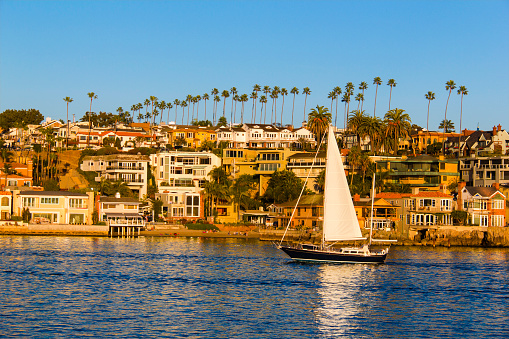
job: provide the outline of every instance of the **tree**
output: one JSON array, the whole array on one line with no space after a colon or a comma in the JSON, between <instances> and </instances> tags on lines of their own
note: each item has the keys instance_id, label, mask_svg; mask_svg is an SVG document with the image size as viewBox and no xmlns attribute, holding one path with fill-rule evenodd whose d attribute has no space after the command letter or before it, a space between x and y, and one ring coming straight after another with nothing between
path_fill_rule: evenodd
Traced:
<instances>
[{"instance_id":1,"label":"tree","mask_svg":"<svg viewBox=\"0 0 509 339\"><path fill-rule=\"evenodd\" d=\"M315 180L315 188L318 192L323 193L325 185L325 169L322 169L319 174Z\"/></svg>"},{"instance_id":2,"label":"tree","mask_svg":"<svg viewBox=\"0 0 509 339\"><path fill-rule=\"evenodd\" d=\"M382 141L384 135L384 131L385 127L381 119L378 117L373 116L373 117L368 116L366 118L364 130L365 134L369 136L370 140L370 145L371 151L375 153L377 152Z\"/></svg>"},{"instance_id":3,"label":"tree","mask_svg":"<svg viewBox=\"0 0 509 339\"><path fill-rule=\"evenodd\" d=\"M362 103L360 109L362 112L363 106L362 106L364 99L364 90L368 88L368 84L364 81L359 84L359 90L363 91L362 92Z\"/></svg>"},{"instance_id":4,"label":"tree","mask_svg":"<svg viewBox=\"0 0 509 339\"><path fill-rule=\"evenodd\" d=\"M332 112L332 108L334 101L337 97L337 96L334 90L330 92L329 91L328 97L326 98L331 99L331 107L330 111Z\"/></svg>"},{"instance_id":5,"label":"tree","mask_svg":"<svg viewBox=\"0 0 509 339\"><path fill-rule=\"evenodd\" d=\"M307 87L306 87L304 88L303 89L303 94L305 94L305 98L304 111L304 120L302 121L305 121L305 115L307 99L307 96L311 94L311 90Z\"/></svg>"},{"instance_id":6,"label":"tree","mask_svg":"<svg viewBox=\"0 0 509 339\"><path fill-rule=\"evenodd\" d=\"M209 96L208 93L204 93L202 97L203 101L204 99L205 113L204 120L207 120L207 108L206 101L209 100Z\"/></svg>"},{"instance_id":7,"label":"tree","mask_svg":"<svg viewBox=\"0 0 509 339\"><path fill-rule=\"evenodd\" d=\"M228 123L226 117L223 116L219 118L217 125L217 127L224 127L228 125Z\"/></svg>"},{"instance_id":8,"label":"tree","mask_svg":"<svg viewBox=\"0 0 509 339\"><path fill-rule=\"evenodd\" d=\"M336 99L336 104L335 121L334 126L337 127L337 120L338 102L339 96L341 95L342 91L340 87L339 86L335 86L333 90L336 95L335 101Z\"/></svg>"},{"instance_id":9,"label":"tree","mask_svg":"<svg viewBox=\"0 0 509 339\"><path fill-rule=\"evenodd\" d=\"M180 101L179 99L175 99L174 101L175 109L175 123L176 125L178 121L177 118L177 114L178 116L177 111L179 105L180 107Z\"/></svg>"},{"instance_id":10,"label":"tree","mask_svg":"<svg viewBox=\"0 0 509 339\"><path fill-rule=\"evenodd\" d=\"M350 187L353 183L353 175L355 171L355 167L356 167L359 161L361 155L361 151L359 147L355 146L356 147L352 147L348 153L347 157L347 161L350 167L349 171L351 175Z\"/></svg>"},{"instance_id":11,"label":"tree","mask_svg":"<svg viewBox=\"0 0 509 339\"><path fill-rule=\"evenodd\" d=\"M376 85L375 99L374 108L374 116L376 116L376 106L377 94L378 86L382 84L382 81L380 77L375 77L373 81L373 84Z\"/></svg>"},{"instance_id":12,"label":"tree","mask_svg":"<svg viewBox=\"0 0 509 339\"><path fill-rule=\"evenodd\" d=\"M4 163L3 165L2 172L4 173L5 177L5 187L9 186L8 185L8 176L15 173L15 171L10 163Z\"/></svg>"},{"instance_id":13,"label":"tree","mask_svg":"<svg viewBox=\"0 0 509 339\"><path fill-rule=\"evenodd\" d=\"M261 108L260 119L260 124L262 120L263 110L264 104L266 108L267 98L265 95L262 95L260 98L260 103L262 104ZM265 121L266 113L265 116L263 120L265 125ZM266 112L266 110L264 111Z\"/></svg>"},{"instance_id":14,"label":"tree","mask_svg":"<svg viewBox=\"0 0 509 339\"><path fill-rule=\"evenodd\" d=\"M449 133L454 131L455 130L454 123L450 120L442 120L438 128L444 130L444 133Z\"/></svg>"},{"instance_id":15,"label":"tree","mask_svg":"<svg viewBox=\"0 0 509 339\"><path fill-rule=\"evenodd\" d=\"M67 108L67 119L66 123L67 129L66 141L66 145L67 149L69 147L68 143L69 139L69 124L68 109L69 103L73 102L73 99L69 97L66 97L62 99L66 102Z\"/></svg>"},{"instance_id":16,"label":"tree","mask_svg":"<svg viewBox=\"0 0 509 339\"><path fill-rule=\"evenodd\" d=\"M354 134L356 134L357 144L360 148L360 139L364 137L366 134L366 130L367 118L363 111L355 110L353 110L351 115L348 121L349 130Z\"/></svg>"},{"instance_id":17,"label":"tree","mask_svg":"<svg viewBox=\"0 0 509 339\"><path fill-rule=\"evenodd\" d=\"M54 179L50 179L45 181L44 181L43 185L44 191L59 191L60 189L59 183L58 180Z\"/></svg>"},{"instance_id":18,"label":"tree","mask_svg":"<svg viewBox=\"0 0 509 339\"><path fill-rule=\"evenodd\" d=\"M356 101L358 101L358 106L357 110L359 111L360 110L360 106L361 102L365 101L364 100L364 97L362 93L358 93L355 98Z\"/></svg>"},{"instance_id":19,"label":"tree","mask_svg":"<svg viewBox=\"0 0 509 339\"><path fill-rule=\"evenodd\" d=\"M292 128L294 125L293 119L294 115L294 109L295 97L298 93L299 95L299 89L297 87L293 87L290 92L292 95L293 93L293 97L292 114L292 118L291 122Z\"/></svg>"},{"instance_id":20,"label":"tree","mask_svg":"<svg viewBox=\"0 0 509 339\"><path fill-rule=\"evenodd\" d=\"M247 94L243 94L240 96L240 100L242 104L241 115L241 124L243 124L244 110L244 105L249 99Z\"/></svg>"},{"instance_id":21,"label":"tree","mask_svg":"<svg viewBox=\"0 0 509 339\"><path fill-rule=\"evenodd\" d=\"M93 99L97 99L97 95L93 92L86 93L90 99L90 108L88 113L89 121L89 130L87 144L87 148L91 147L90 146L90 142L91 130L92 128L91 123L92 105Z\"/></svg>"},{"instance_id":22,"label":"tree","mask_svg":"<svg viewBox=\"0 0 509 339\"><path fill-rule=\"evenodd\" d=\"M426 93L425 96L425 97L428 101L428 106L427 119L427 123L426 128L428 136L429 134L429 112L430 104L432 100L435 100L435 93L431 92L433 91L428 91L427 95ZM425 144L426 146L427 144L427 140ZM427 146L426 149L427 151Z\"/></svg>"},{"instance_id":23,"label":"tree","mask_svg":"<svg viewBox=\"0 0 509 339\"><path fill-rule=\"evenodd\" d=\"M231 123L235 122L235 120L233 116L234 106L235 96L236 96L238 92L235 86L230 89L230 93L232 97L231 115L230 120L233 122Z\"/></svg>"},{"instance_id":24,"label":"tree","mask_svg":"<svg viewBox=\"0 0 509 339\"><path fill-rule=\"evenodd\" d=\"M281 125L283 125L283 120L284 104L284 99L288 94L288 92L286 88L282 88L280 92L282 97L282 101L281 114Z\"/></svg>"},{"instance_id":25,"label":"tree","mask_svg":"<svg viewBox=\"0 0 509 339\"><path fill-rule=\"evenodd\" d=\"M276 170L273 174L269 180L267 188L262 198L268 203L281 203L290 201L298 198L303 187L304 183L301 179L296 176L294 172L287 170Z\"/></svg>"},{"instance_id":26,"label":"tree","mask_svg":"<svg viewBox=\"0 0 509 339\"><path fill-rule=\"evenodd\" d=\"M461 95L461 99L460 118L460 126L459 133L460 131L459 144L459 152L461 152L461 142L462 124L462 103L463 97L464 95L468 95L468 91L466 87L464 86L460 86L457 92L458 95Z\"/></svg>"},{"instance_id":27,"label":"tree","mask_svg":"<svg viewBox=\"0 0 509 339\"><path fill-rule=\"evenodd\" d=\"M233 197L233 200L236 205L237 215L237 220L241 219L240 218L240 208L244 200L249 198L251 194L255 187L256 183L253 176L246 174L242 174L234 181L230 188L230 192Z\"/></svg>"},{"instance_id":28,"label":"tree","mask_svg":"<svg viewBox=\"0 0 509 339\"><path fill-rule=\"evenodd\" d=\"M389 111L391 110L390 107L391 102L392 92L393 87L396 87L397 84L394 79L389 79L387 83L388 86L390 86L390 92L389 107Z\"/></svg>"},{"instance_id":29,"label":"tree","mask_svg":"<svg viewBox=\"0 0 509 339\"><path fill-rule=\"evenodd\" d=\"M22 219L24 223L29 223L31 219L31 215L30 211L28 207L24 207L22 210Z\"/></svg>"},{"instance_id":30,"label":"tree","mask_svg":"<svg viewBox=\"0 0 509 339\"><path fill-rule=\"evenodd\" d=\"M400 138L405 138L409 135L411 127L411 121L410 117L405 111L401 109L396 108L389 111L385 114L386 128L386 133L385 135L388 140L393 138L394 145L393 152L396 156L398 149L398 142Z\"/></svg>"},{"instance_id":31,"label":"tree","mask_svg":"<svg viewBox=\"0 0 509 339\"><path fill-rule=\"evenodd\" d=\"M227 90L223 90L223 93L222 91L221 97L223 97L223 117L225 117L225 111L226 97L227 99L230 95L228 91Z\"/></svg>"},{"instance_id":32,"label":"tree","mask_svg":"<svg viewBox=\"0 0 509 339\"><path fill-rule=\"evenodd\" d=\"M8 130L11 128L15 127L15 125L22 122L26 124L34 124L39 125L43 121L44 117L39 111L35 109L23 110L18 110L8 109L0 114L0 127L4 130Z\"/></svg>"},{"instance_id":33,"label":"tree","mask_svg":"<svg viewBox=\"0 0 509 339\"><path fill-rule=\"evenodd\" d=\"M318 145L322 140L322 136L326 133L327 129L331 122L331 115L326 107L317 105L317 107L312 109L308 116L308 128L316 137Z\"/></svg>"},{"instance_id":34,"label":"tree","mask_svg":"<svg viewBox=\"0 0 509 339\"><path fill-rule=\"evenodd\" d=\"M445 89L449 92L448 97L446 104L445 112L444 121L447 121L447 112L448 104L451 92L452 92L452 90L456 88L456 85L454 81L453 80L449 80L446 84ZM446 153L445 152L445 135L446 131L445 126L444 124L443 138L442 147L442 154Z\"/></svg>"},{"instance_id":35,"label":"tree","mask_svg":"<svg viewBox=\"0 0 509 339\"><path fill-rule=\"evenodd\" d=\"M252 100L252 110L251 123L254 123L256 120L256 109L255 109L258 96L257 92L253 91L250 96L250 97Z\"/></svg>"}]
</instances>

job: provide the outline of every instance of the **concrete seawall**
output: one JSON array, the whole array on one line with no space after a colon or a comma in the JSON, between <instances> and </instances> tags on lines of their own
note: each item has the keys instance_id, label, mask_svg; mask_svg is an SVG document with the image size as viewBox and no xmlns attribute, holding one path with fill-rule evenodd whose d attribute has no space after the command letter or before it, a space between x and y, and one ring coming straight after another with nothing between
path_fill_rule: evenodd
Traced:
<instances>
[{"instance_id":1,"label":"concrete seawall","mask_svg":"<svg viewBox=\"0 0 509 339\"><path fill-rule=\"evenodd\" d=\"M14 225L0 225L0 235L59 235L82 236L108 236L108 226L86 225L75 225L53 224L22 224L18 226Z\"/></svg>"},{"instance_id":2,"label":"concrete seawall","mask_svg":"<svg viewBox=\"0 0 509 339\"><path fill-rule=\"evenodd\" d=\"M379 239L392 239L399 240L395 243L391 243L391 245L408 246L442 246L446 247L455 246L486 247L509 247L509 227L481 227L459 226L450 226L446 227L414 230L409 237L402 237L394 232L374 231L374 238ZM290 231L285 235L285 241L292 242L303 242L319 244L322 236L321 232L312 232ZM280 241L284 231L282 230L260 230L260 240L267 241ZM353 242L341 242L345 245L351 245L356 244ZM368 231L363 229L363 235L367 236Z\"/></svg>"}]
</instances>

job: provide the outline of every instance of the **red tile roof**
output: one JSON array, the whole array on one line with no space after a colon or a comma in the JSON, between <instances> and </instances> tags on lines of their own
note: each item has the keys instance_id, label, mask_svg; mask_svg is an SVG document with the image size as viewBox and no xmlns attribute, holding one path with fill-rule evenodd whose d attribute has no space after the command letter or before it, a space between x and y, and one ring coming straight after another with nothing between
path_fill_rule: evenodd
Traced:
<instances>
[{"instance_id":1,"label":"red tile roof","mask_svg":"<svg viewBox=\"0 0 509 339\"><path fill-rule=\"evenodd\" d=\"M409 197L413 194L409 193L405 193L389 192L383 192L376 194L376 198L391 199L396 199Z\"/></svg>"},{"instance_id":2,"label":"red tile roof","mask_svg":"<svg viewBox=\"0 0 509 339\"><path fill-rule=\"evenodd\" d=\"M452 196L448 194L438 191L424 191L410 196L413 197L437 197L452 198Z\"/></svg>"}]
</instances>

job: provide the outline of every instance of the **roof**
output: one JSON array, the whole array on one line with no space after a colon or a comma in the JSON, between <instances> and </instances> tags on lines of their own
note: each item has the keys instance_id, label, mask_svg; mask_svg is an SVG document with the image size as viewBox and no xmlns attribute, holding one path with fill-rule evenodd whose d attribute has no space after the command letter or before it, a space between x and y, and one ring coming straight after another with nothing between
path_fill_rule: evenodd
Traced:
<instances>
[{"instance_id":1,"label":"roof","mask_svg":"<svg viewBox=\"0 0 509 339\"><path fill-rule=\"evenodd\" d=\"M411 196L413 194L409 193L405 193L389 192L382 192L377 194L376 193L376 198L391 199L396 199L407 198Z\"/></svg>"},{"instance_id":2,"label":"roof","mask_svg":"<svg viewBox=\"0 0 509 339\"><path fill-rule=\"evenodd\" d=\"M471 196L473 196L477 194L481 195L483 197L490 197L496 193L498 192L503 195L501 192L494 187L480 187L466 186L465 189L469 192Z\"/></svg>"},{"instance_id":3,"label":"roof","mask_svg":"<svg viewBox=\"0 0 509 339\"><path fill-rule=\"evenodd\" d=\"M288 157L288 160L293 159L310 158L314 158L316 154L316 152L301 152L292 155ZM321 151L317 156L317 158L324 158L326 157L326 153L325 151Z\"/></svg>"},{"instance_id":4,"label":"roof","mask_svg":"<svg viewBox=\"0 0 509 339\"><path fill-rule=\"evenodd\" d=\"M82 159L85 160L101 160L101 159L106 161L117 160L122 160L143 161L149 161L150 157L146 155L142 155L126 154L119 153L117 154L104 155L92 156L86 156Z\"/></svg>"},{"instance_id":5,"label":"roof","mask_svg":"<svg viewBox=\"0 0 509 339\"><path fill-rule=\"evenodd\" d=\"M323 206L323 195L321 194L317 194L315 195L303 195L300 200L298 206L302 207L303 206ZM294 199L294 200L287 202L279 204L275 204L279 207L294 207L298 199Z\"/></svg>"},{"instance_id":6,"label":"roof","mask_svg":"<svg viewBox=\"0 0 509 339\"><path fill-rule=\"evenodd\" d=\"M374 202L373 201L373 206L380 207L396 207L382 198L376 198ZM371 199L362 199L364 200L356 201L354 200L353 202L355 207L371 207L372 201L371 203Z\"/></svg>"},{"instance_id":7,"label":"roof","mask_svg":"<svg viewBox=\"0 0 509 339\"><path fill-rule=\"evenodd\" d=\"M444 193L439 191L423 191L416 194L411 195L411 197L436 197L451 198L453 197L449 194Z\"/></svg>"},{"instance_id":8,"label":"roof","mask_svg":"<svg viewBox=\"0 0 509 339\"><path fill-rule=\"evenodd\" d=\"M61 191L21 191L20 190L19 195L26 195L47 196L75 196L86 197L89 195L82 193L75 192Z\"/></svg>"},{"instance_id":9,"label":"roof","mask_svg":"<svg viewBox=\"0 0 509 339\"><path fill-rule=\"evenodd\" d=\"M102 202L112 202L121 203L125 202L134 203L140 203L138 199L137 198L127 197L115 198L117 197L111 197L101 196L99 201Z\"/></svg>"}]
</instances>

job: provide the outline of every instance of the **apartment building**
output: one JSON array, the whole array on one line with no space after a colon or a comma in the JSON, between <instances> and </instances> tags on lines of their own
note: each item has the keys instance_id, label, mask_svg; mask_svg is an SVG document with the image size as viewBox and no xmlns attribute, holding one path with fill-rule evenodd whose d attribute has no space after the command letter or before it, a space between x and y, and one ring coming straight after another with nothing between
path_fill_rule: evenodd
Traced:
<instances>
[{"instance_id":1,"label":"apartment building","mask_svg":"<svg viewBox=\"0 0 509 339\"><path fill-rule=\"evenodd\" d=\"M100 181L103 178L113 181L121 180L126 183L129 188L137 195L139 199L143 198L147 193L148 183L148 167L150 160L149 156L125 154L112 154L114 155L94 156L87 156L83 158L83 161L80 167L83 171L94 171L99 173L99 177L96 177L96 181Z\"/></svg>"},{"instance_id":2,"label":"apartment building","mask_svg":"<svg viewBox=\"0 0 509 339\"><path fill-rule=\"evenodd\" d=\"M184 152L176 151L166 152L166 151L150 155L150 159L154 177L159 188L162 189L166 187L202 187L204 182L209 180L208 173L215 167L221 167L221 159L213 153L209 152Z\"/></svg>"},{"instance_id":3,"label":"apartment building","mask_svg":"<svg viewBox=\"0 0 509 339\"><path fill-rule=\"evenodd\" d=\"M467 186L480 187L487 187L491 186L495 183L503 184L509 184L509 156L498 156L494 157L479 157L459 158L459 165L461 177L461 181L465 181Z\"/></svg>"}]
</instances>

